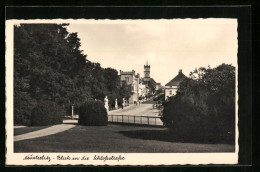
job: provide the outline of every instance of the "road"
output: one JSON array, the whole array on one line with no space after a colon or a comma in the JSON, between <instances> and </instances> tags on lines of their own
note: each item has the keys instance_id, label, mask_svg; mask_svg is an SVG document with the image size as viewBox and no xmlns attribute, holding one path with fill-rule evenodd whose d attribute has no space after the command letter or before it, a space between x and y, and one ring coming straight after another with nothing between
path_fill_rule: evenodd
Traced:
<instances>
[{"instance_id":1,"label":"road","mask_svg":"<svg viewBox=\"0 0 260 172\"><path fill-rule=\"evenodd\" d=\"M159 110L157 109L153 109L152 104L142 104L138 105L131 105L127 107L126 107L123 109L113 110L108 112L108 115L127 115L144 116L158 116L159 114Z\"/></svg>"},{"instance_id":2,"label":"road","mask_svg":"<svg viewBox=\"0 0 260 172\"><path fill-rule=\"evenodd\" d=\"M158 125L162 125L162 123L160 119L158 118L152 118L154 117L158 117L160 110L156 109L153 109L153 104L142 104L138 105L131 105L122 109L115 110L111 111L108 112L109 117L108 120L111 121L115 122L134 123L141 124ZM110 115L114 115L113 117Z\"/></svg>"}]
</instances>

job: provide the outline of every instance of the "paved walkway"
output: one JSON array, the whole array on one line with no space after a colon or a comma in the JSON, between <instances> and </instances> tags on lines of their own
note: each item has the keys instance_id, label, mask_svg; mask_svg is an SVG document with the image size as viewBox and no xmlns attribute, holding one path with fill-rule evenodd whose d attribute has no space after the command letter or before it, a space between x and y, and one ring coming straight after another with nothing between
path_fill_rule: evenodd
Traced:
<instances>
[{"instance_id":1,"label":"paved walkway","mask_svg":"<svg viewBox=\"0 0 260 172\"><path fill-rule=\"evenodd\" d=\"M15 136L14 137L14 141L16 141L14 142L28 139L39 138L37 137L42 137L55 134L68 130L76 126L77 125L71 124L62 124L58 125L55 125L44 129L31 132Z\"/></svg>"},{"instance_id":2,"label":"paved walkway","mask_svg":"<svg viewBox=\"0 0 260 172\"><path fill-rule=\"evenodd\" d=\"M23 128L27 126L25 126L14 126L14 128Z\"/></svg>"}]
</instances>

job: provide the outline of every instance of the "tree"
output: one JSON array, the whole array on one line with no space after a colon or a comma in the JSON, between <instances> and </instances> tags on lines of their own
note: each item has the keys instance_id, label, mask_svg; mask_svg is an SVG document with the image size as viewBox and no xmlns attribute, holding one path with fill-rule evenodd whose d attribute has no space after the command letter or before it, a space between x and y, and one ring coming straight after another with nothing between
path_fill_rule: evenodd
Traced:
<instances>
[{"instance_id":1,"label":"tree","mask_svg":"<svg viewBox=\"0 0 260 172\"><path fill-rule=\"evenodd\" d=\"M111 103L117 98L119 103L122 102L122 98L130 97L130 93L125 84L121 85L117 70L110 68L102 68L99 63L94 63L86 59L87 55L83 54L82 50L79 49L81 44L77 33L69 33L66 28L69 24L23 24L14 27L14 102L15 108L14 115L15 123L20 123L25 125L30 122L30 113L33 107L39 102L46 101L53 102L65 110L70 114L72 105L79 107L83 102L95 99L104 100L105 96L109 97Z\"/></svg>"},{"instance_id":2,"label":"tree","mask_svg":"<svg viewBox=\"0 0 260 172\"><path fill-rule=\"evenodd\" d=\"M149 88L152 92L153 94L155 92L156 86L156 81L155 83L154 79L151 78L148 82L148 86Z\"/></svg>"},{"instance_id":3,"label":"tree","mask_svg":"<svg viewBox=\"0 0 260 172\"><path fill-rule=\"evenodd\" d=\"M235 130L235 69L232 65L223 64L213 69L209 68L202 68L194 70L190 75L190 77L182 82L177 92L176 96L172 97L170 101L164 103L164 107L162 120L166 126L170 127L176 134L185 138L189 138L193 137L198 139L211 140L225 140L230 142L234 142Z\"/></svg>"},{"instance_id":4,"label":"tree","mask_svg":"<svg viewBox=\"0 0 260 172\"><path fill-rule=\"evenodd\" d=\"M126 81L122 81L121 87L120 87L119 91L119 95L123 98L127 99L126 100L130 98L130 97L133 93L131 91L131 86L129 85L127 85Z\"/></svg>"}]
</instances>

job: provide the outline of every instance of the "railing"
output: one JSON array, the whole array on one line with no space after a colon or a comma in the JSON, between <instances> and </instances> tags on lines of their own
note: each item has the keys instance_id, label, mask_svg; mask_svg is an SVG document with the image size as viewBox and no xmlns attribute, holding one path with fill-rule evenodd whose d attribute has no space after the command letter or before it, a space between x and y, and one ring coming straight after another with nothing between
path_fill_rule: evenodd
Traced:
<instances>
[{"instance_id":1,"label":"railing","mask_svg":"<svg viewBox=\"0 0 260 172\"><path fill-rule=\"evenodd\" d=\"M163 124L159 116L144 116L126 115L108 115L108 122L115 123L129 124L138 125L158 126L163 126Z\"/></svg>"}]
</instances>

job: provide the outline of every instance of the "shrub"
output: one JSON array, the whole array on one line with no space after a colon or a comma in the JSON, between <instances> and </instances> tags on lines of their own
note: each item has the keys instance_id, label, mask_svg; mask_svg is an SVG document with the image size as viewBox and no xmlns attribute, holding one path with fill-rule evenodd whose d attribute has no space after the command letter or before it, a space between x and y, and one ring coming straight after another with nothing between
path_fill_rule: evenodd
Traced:
<instances>
[{"instance_id":1,"label":"shrub","mask_svg":"<svg viewBox=\"0 0 260 172\"><path fill-rule=\"evenodd\" d=\"M65 115L65 111L59 106L53 102L47 101L41 101L43 102L39 102L33 109L31 115L31 125L34 126L43 126L50 125L61 124L63 121L63 115Z\"/></svg>"},{"instance_id":2,"label":"shrub","mask_svg":"<svg viewBox=\"0 0 260 172\"><path fill-rule=\"evenodd\" d=\"M79 111L79 118L78 122L80 125L95 126L102 126L107 125L108 118L107 116L107 112L102 101L96 101L90 100L92 101L89 101L80 106Z\"/></svg>"}]
</instances>

